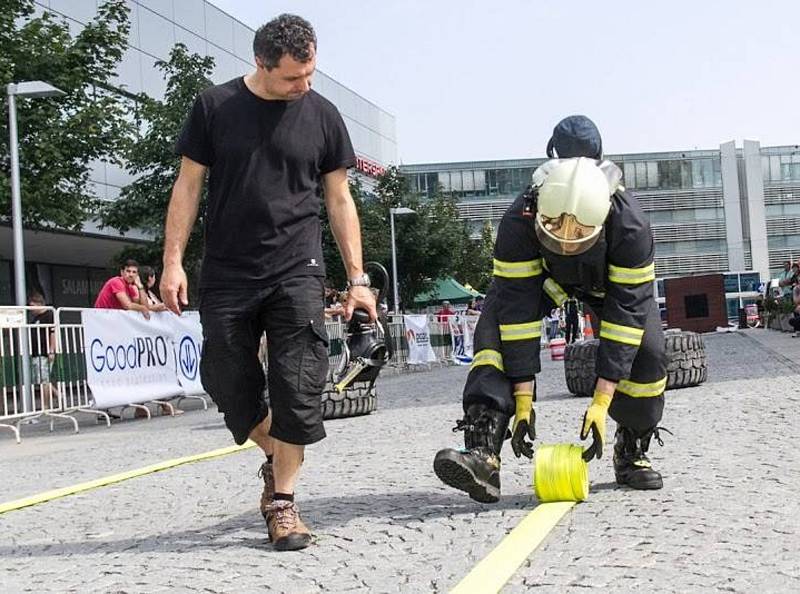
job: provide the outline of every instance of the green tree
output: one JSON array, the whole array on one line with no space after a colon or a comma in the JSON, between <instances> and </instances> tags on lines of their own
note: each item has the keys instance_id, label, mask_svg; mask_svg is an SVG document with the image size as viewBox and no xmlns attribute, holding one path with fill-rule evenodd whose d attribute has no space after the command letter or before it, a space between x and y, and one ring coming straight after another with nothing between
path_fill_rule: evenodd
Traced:
<instances>
[{"instance_id":1,"label":"green tree","mask_svg":"<svg viewBox=\"0 0 800 594\"><path fill-rule=\"evenodd\" d=\"M124 146L123 154L128 171L137 178L123 189L118 200L105 206L101 212L103 224L125 232L133 228L141 229L153 235L154 241L148 245L125 249L118 258L135 257L143 262L160 263L164 240L164 221L173 185L179 169L180 159L174 152L175 142L198 94L212 84L209 78L214 66L213 58L190 53L184 44L177 44L171 51L169 61L158 61L155 66L162 72L167 83L163 100L158 100L143 94L138 95L135 116L138 133L129 137ZM202 227L206 191L204 187L198 219L191 233L184 257L184 265L191 278L196 274L202 254ZM196 285L190 277L190 289Z\"/></svg>"},{"instance_id":2,"label":"green tree","mask_svg":"<svg viewBox=\"0 0 800 594\"><path fill-rule=\"evenodd\" d=\"M396 244L400 298L406 309L413 308L413 297L432 288L437 279L454 274L457 268L458 256L464 245L464 223L459 220L455 198L438 193L428 200L423 200L409 191L407 181L396 167L391 166L378 178L375 197L364 197L360 191L353 195L359 211L361 225L364 261L378 261L391 273L391 241L389 209L393 207L404 206L414 210L416 214L395 216ZM338 262L338 253L326 252L326 263L330 272L335 258ZM335 247L330 238L325 240L326 245Z\"/></svg>"},{"instance_id":3,"label":"green tree","mask_svg":"<svg viewBox=\"0 0 800 594\"><path fill-rule=\"evenodd\" d=\"M118 94L108 90L115 69L126 48L129 28L128 9L123 0L108 0L99 7L96 17L73 37L67 25L48 12L34 18L34 0L0 0L0 85L4 88L10 82L42 79L67 93L61 98L18 99L18 120L23 220L27 227L77 230L96 213L98 198L90 189L89 176L92 162L98 159L116 163L119 149L129 126L125 117L125 106ZM10 214L10 157L7 117L2 117L0 123L0 217L6 221Z\"/></svg>"},{"instance_id":4,"label":"green tree","mask_svg":"<svg viewBox=\"0 0 800 594\"><path fill-rule=\"evenodd\" d=\"M456 279L463 284L469 284L476 290L483 293L487 291L492 278L494 241L492 224L488 221L483 224L480 237L476 239L471 239L469 228L465 223L464 230L464 236L462 240L463 249L457 264Z\"/></svg>"}]
</instances>

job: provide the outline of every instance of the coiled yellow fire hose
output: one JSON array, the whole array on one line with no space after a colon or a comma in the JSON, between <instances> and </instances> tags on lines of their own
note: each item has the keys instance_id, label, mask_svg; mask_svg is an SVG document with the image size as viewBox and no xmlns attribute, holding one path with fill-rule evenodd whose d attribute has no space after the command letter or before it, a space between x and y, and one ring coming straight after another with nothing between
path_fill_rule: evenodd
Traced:
<instances>
[{"instance_id":1,"label":"coiled yellow fire hose","mask_svg":"<svg viewBox=\"0 0 800 594\"><path fill-rule=\"evenodd\" d=\"M574 501L583 501L587 499L589 490L588 465L582 458L583 449L580 445L567 443L542 445L536 450L533 477L533 487L539 502Z\"/></svg>"}]
</instances>

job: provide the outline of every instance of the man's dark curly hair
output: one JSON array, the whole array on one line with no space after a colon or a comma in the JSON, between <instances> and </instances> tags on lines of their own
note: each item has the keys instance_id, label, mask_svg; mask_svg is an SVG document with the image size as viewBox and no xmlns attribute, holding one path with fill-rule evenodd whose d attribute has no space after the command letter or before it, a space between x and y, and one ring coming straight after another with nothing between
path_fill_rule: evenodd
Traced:
<instances>
[{"instance_id":1,"label":"man's dark curly hair","mask_svg":"<svg viewBox=\"0 0 800 594\"><path fill-rule=\"evenodd\" d=\"M312 58L311 46L316 50L317 42L315 33L310 23L297 15L287 14L282 14L259 28L256 32L253 43L254 55L262 60L263 64L268 71L276 67L283 56L287 54L297 61L306 62Z\"/></svg>"}]
</instances>

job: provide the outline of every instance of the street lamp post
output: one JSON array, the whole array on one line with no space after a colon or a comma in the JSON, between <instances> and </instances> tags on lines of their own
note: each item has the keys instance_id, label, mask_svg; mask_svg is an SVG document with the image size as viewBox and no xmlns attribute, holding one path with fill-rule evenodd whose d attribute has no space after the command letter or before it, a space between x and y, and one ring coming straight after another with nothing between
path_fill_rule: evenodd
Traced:
<instances>
[{"instance_id":1,"label":"street lamp post","mask_svg":"<svg viewBox=\"0 0 800 594\"><path fill-rule=\"evenodd\" d=\"M24 308L27 304L21 199L16 104L16 97L38 98L65 95L63 91L42 81L26 81L17 83L8 83L7 88L9 115L9 121L12 209L13 244L15 277L15 294L17 306ZM22 368L23 398L23 413L31 412L33 408L30 380L30 363L27 330L21 330L20 335L20 345Z\"/></svg>"},{"instance_id":2,"label":"street lamp post","mask_svg":"<svg viewBox=\"0 0 800 594\"><path fill-rule=\"evenodd\" d=\"M398 303L399 305L397 262L395 236L395 228L394 215L414 214L416 211L406 207L390 207L390 213L391 242L392 254L393 284L393 313L399 313Z\"/></svg>"}]
</instances>

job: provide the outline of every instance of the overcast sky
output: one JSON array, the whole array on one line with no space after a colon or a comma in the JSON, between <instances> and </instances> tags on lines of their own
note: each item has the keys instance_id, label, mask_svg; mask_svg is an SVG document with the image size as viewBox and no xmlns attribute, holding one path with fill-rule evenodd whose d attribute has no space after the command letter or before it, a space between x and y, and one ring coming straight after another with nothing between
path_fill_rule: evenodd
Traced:
<instances>
[{"instance_id":1,"label":"overcast sky","mask_svg":"<svg viewBox=\"0 0 800 594\"><path fill-rule=\"evenodd\" d=\"M600 126L607 154L718 147L722 141L761 140L762 146L800 144L800 2L794 0L551 1L389 0L374 2L347 0L212 0L216 5L254 29L283 11L298 14L310 20L318 33L318 69L395 115L400 161L410 163L541 157L554 124L565 115L584 112Z\"/></svg>"}]
</instances>

